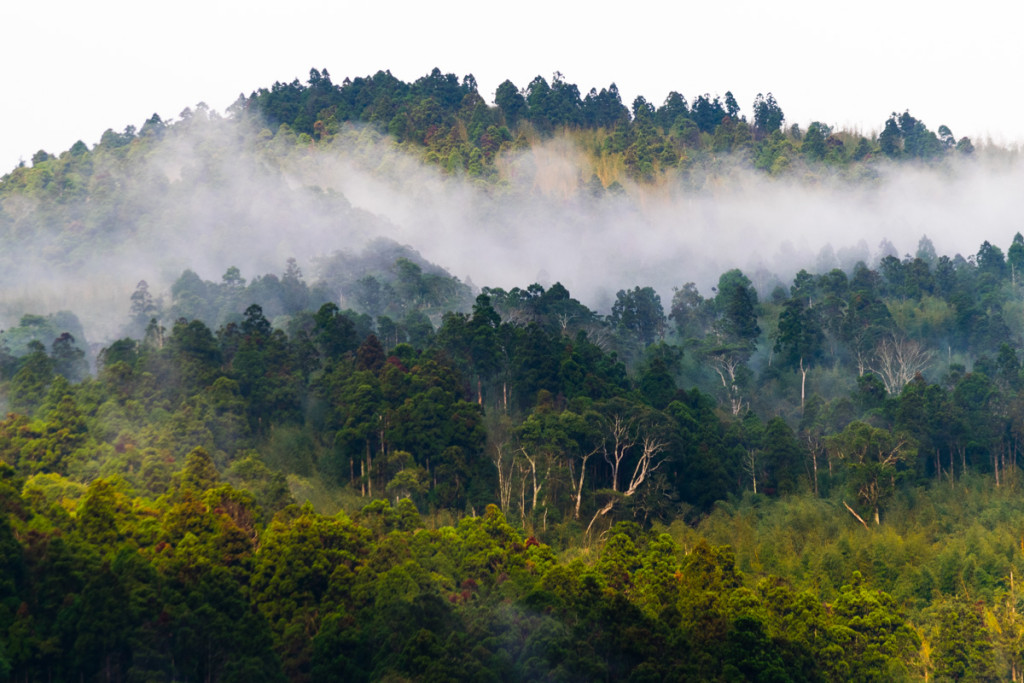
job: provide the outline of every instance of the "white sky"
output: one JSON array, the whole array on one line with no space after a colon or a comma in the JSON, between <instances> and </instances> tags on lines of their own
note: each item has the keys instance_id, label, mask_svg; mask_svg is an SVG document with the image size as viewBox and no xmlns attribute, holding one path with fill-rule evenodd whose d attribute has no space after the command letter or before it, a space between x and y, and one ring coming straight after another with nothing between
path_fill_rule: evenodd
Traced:
<instances>
[{"instance_id":1,"label":"white sky","mask_svg":"<svg viewBox=\"0 0 1024 683\"><path fill-rule=\"evenodd\" d=\"M241 3L215 0L143 3L120 0L37 0L0 3L0 84L0 176L41 148L58 154L80 139L93 146L105 129L138 125L155 112L166 120L202 100L221 113L239 95L277 81L306 80L310 67L327 68L335 82L385 69L409 82L437 68L459 75L474 73L484 98L491 102L497 85L507 78L522 88L539 73L549 80L556 70L585 92L616 82L627 107L639 93L658 106L672 89L688 97L731 90L747 116L756 93L773 91L789 122L806 126L812 119L868 132L879 129L891 112L907 109L933 130L946 123L955 135L1012 144L1024 141L1024 94L1018 73L1024 65L1024 3L983 0L946 9L947 4L868 0L855 3L795 2L561 3L553 2L483 3L478 0L368 3L341 2Z\"/></svg>"}]
</instances>

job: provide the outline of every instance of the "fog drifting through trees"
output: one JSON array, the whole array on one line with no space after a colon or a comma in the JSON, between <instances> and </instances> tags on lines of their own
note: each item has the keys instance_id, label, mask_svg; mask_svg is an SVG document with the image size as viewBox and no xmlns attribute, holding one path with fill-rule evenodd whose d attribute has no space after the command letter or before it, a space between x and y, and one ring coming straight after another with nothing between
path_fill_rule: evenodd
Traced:
<instances>
[{"instance_id":1,"label":"fog drifting through trees","mask_svg":"<svg viewBox=\"0 0 1024 683\"><path fill-rule=\"evenodd\" d=\"M293 105L309 92L276 83L276 105L224 119L203 109L170 125L156 120L54 156L43 151L0 181L0 325L0 401L0 574L0 678L222 680L587 680L968 680L1022 679L1024 619L1014 580L1024 572L1019 454L1024 451L1024 284L1024 238L1016 224L1021 169L1006 150L968 151L942 126L941 140L908 114L884 142L860 138L852 155L824 128L775 130L712 110L701 129L683 115L660 138L640 101L632 126L559 127L542 112L521 125L483 103L473 87L434 72L408 111L354 107L363 126L318 103L305 123ZM462 116L416 128L408 118L434 109L439 91ZM245 124L276 111L292 123ZM323 94L323 77L314 69L308 91Z\"/></svg>"},{"instance_id":2,"label":"fog drifting through trees","mask_svg":"<svg viewBox=\"0 0 1024 683\"><path fill-rule=\"evenodd\" d=\"M187 267L214 281L231 265L247 276L280 271L286 258L296 257L310 281L316 278L315 258L340 250L357 251L371 239L384 236L410 246L459 277L481 286L513 287L559 280L586 305L606 312L618 288L649 284L670 298L672 288L693 281L706 294L722 272L739 266L763 292L788 281L799 268L823 273L836 266L848 270L859 260L873 266L892 244L896 256L913 253L922 234L930 237L939 253L973 254L982 236L1005 247L1019 228L1024 199L1016 190L1024 179L1022 164L958 158L945 167L881 166L876 178L770 178L734 164L709 175L697 170L653 184L594 191L592 164L569 141L557 137L506 157L501 163L505 180L494 187L424 165L370 129L351 128L330 146L312 147L258 133L231 119L195 117L188 126L177 125L144 157L117 164L101 159L116 209L114 224L76 235L82 242L69 245L66 226L52 223L30 200L18 196L3 203L21 250L5 259L3 325L12 325L24 311L77 310L94 340L114 337L119 331L130 294L138 280L161 275L150 287L161 293ZM67 253L62 270L54 253Z\"/></svg>"}]
</instances>

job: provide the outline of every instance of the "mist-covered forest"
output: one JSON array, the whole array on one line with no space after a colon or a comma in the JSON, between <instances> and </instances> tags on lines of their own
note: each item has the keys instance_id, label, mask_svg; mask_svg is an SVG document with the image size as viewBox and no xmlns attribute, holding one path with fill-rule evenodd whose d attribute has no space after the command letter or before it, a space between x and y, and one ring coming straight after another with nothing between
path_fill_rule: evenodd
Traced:
<instances>
[{"instance_id":1,"label":"mist-covered forest","mask_svg":"<svg viewBox=\"0 0 1024 683\"><path fill-rule=\"evenodd\" d=\"M59 153L41 151L0 179L0 653L0 679L13 681L506 680L911 681L1024 680L1024 607L1016 588L1024 568L1024 271L1019 152L930 128L906 111L881 117L873 133L788 120L770 92L744 109L729 92L623 104L614 85L584 94L561 76L501 86L488 104L471 77L433 72L410 84L383 72L334 84L325 69L308 78L244 95L222 115L199 103L168 122L157 117Z\"/></svg>"}]
</instances>

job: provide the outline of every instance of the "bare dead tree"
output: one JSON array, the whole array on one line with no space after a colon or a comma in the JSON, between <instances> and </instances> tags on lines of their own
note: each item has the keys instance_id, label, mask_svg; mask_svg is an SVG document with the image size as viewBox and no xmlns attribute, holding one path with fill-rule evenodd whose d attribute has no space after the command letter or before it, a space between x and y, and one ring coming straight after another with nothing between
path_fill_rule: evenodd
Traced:
<instances>
[{"instance_id":1,"label":"bare dead tree","mask_svg":"<svg viewBox=\"0 0 1024 683\"><path fill-rule=\"evenodd\" d=\"M610 512L618 501L634 496L650 475L657 470L664 461L659 456L667 444L654 436L646 435L640 439L641 447L641 452L639 456L628 485L621 495L613 495L605 505L598 509L589 524L585 533L589 534L592 527L597 520ZM630 449L637 442L633 441L630 445Z\"/></svg>"},{"instance_id":2,"label":"bare dead tree","mask_svg":"<svg viewBox=\"0 0 1024 683\"><path fill-rule=\"evenodd\" d=\"M516 467L520 474L520 495L519 499L520 515L521 524L525 526L526 522L526 491L528 470L522 461L517 461Z\"/></svg>"},{"instance_id":3,"label":"bare dead tree","mask_svg":"<svg viewBox=\"0 0 1024 683\"><path fill-rule=\"evenodd\" d=\"M846 427L843 432L828 438L828 448L834 452L838 458L851 464L854 469L854 486L861 502L873 510L874 522L876 526L880 525L880 506L883 499L894 491L897 469L917 458L917 447L906 435L890 432L883 428L876 428L862 421L855 421Z\"/></svg>"},{"instance_id":4,"label":"bare dead tree","mask_svg":"<svg viewBox=\"0 0 1024 683\"><path fill-rule=\"evenodd\" d=\"M757 478L758 472L757 461L757 457L760 452L758 449L748 449L743 461L744 471L750 475L752 483L752 492L757 495Z\"/></svg>"},{"instance_id":5,"label":"bare dead tree","mask_svg":"<svg viewBox=\"0 0 1024 683\"><path fill-rule=\"evenodd\" d=\"M809 473L812 480L814 493L815 497L819 497L819 485L818 480L819 458L822 455L827 454L823 441L819 435L809 432L804 432L803 439L810 457L811 472Z\"/></svg>"},{"instance_id":6,"label":"bare dead tree","mask_svg":"<svg viewBox=\"0 0 1024 683\"><path fill-rule=\"evenodd\" d=\"M855 355L855 359L858 370L858 377L862 376L869 370L869 356L862 350L858 349Z\"/></svg>"},{"instance_id":7,"label":"bare dead tree","mask_svg":"<svg viewBox=\"0 0 1024 683\"><path fill-rule=\"evenodd\" d=\"M879 343L875 350L874 362L869 368L881 378L888 393L892 396L897 396L911 380L930 365L934 354L922 346L919 342L896 335L892 335Z\"/></svg>"},{"instance_id":8,"label":"bare dead tree","mask_svg":"<svg viewBox=\"0 0 1024 683\"><path fill-rule=\"evenodd\" d=\"M517 452L513 445L511 421L503 414L493 419L488 428L487 451L497 471L498 477L498 492L499 504L503 513L508 514L512 497L514 476L517 469L516 457Z\"/></svg>"},{"instance_id":9,"label":"bare dead tree","mask_svg":"<svg viewBox=\"0 0 1024 683\"><path fill-rule=\"evenodd\" d=\"M579 519L583 488L587 465L588 460L599 452L600 447L596 447L590 451L579 455L579 475L577 479L575 472L575 459L569 459L569 469L570 481L572 485L574 502L574 519Z\"/></svg>"},{"instance_id":10,"label":"bare dead tree","mask_svg":"<svg viewBox=\"0 0 1024 683\"><path fill-rule=\"evenodd\" d=\"M719 376L728 399L732 415L737 417L742 411L744 402L739 390L736 373L738 368L743 364L742 358L737 355L725 353L711 354L707 358L711 366Z\"/></svg>"},{"instance_id":11,"label":"bare dead tree","mask_svg":"<svg viewBox=\"0 0 1024 683\"><path fill-rule=\"evenodd\" d=\"M531 512L537 509L538 502L538 498L550 471L550 464L543 475L538 482L538 459L537 455L531 456L524 446L519 449L526 460L528 464L528 468L524 468L529 474L532 481L532 491Z\"/></svg>"},{"instance_id":12,"label":"bare dead tree","mask_svg":"<svg viewBox=\"0 0 1024 683\"><path fill-rule=\"evenodd\" d=\"M609 426L611 437L611 449L609 453L607 440L602 446L604 459L612 467L612 490L618 492L619 472L622 463L631 448L636 444L637 437L633 421L616 414L611 419Z\"/></svg>"},{"instance_id":13,"label":"bare dead tree","mask_svg":"<svg viewBox=\"0 0 1024 683\"><path fill-rule=\"evenodd\" d=\"M580 329L586 333L588 341L607 353L614 347L613 340L613 336L608 326L593 323L582 326Z\"/></svg>"},{"instance_id":14,"label":"bare dead tree","mask_svg":"<svg viewBox=\"0 0 1024 683\"><path fill-rule=\"evenodd\" d=\"M511 500L513 477L516 467L514 453L510 453L508 443L496 443L491 446L492 458L498 473L499 504L503 512L507 514Z\"/></svg>"},{"instance_id":15,"label":"bare dead tree","mask_svg":"<svg viewBox=\"0 0 1024 683\"><path fill-rule=\"evenodd\" d=\"M873 329L868 326L860 326L847 331L849 338L848 345L853 352L858 372L858 376L863 376L869 369L871 357L871 339L874 333Z\"/></svg>"},{"instance_id":16,"label":"bare dead tree","mask_svg":"<svg viewBox=\"0 0 1024 683\"><path fill-rule=\"evenodd\" d=\"M502 313L504 323L508 324L515 327L526 327L529 323L534 321L534 317L525 310L517 308L513 308Z\"/></svg>"}]
</instances>

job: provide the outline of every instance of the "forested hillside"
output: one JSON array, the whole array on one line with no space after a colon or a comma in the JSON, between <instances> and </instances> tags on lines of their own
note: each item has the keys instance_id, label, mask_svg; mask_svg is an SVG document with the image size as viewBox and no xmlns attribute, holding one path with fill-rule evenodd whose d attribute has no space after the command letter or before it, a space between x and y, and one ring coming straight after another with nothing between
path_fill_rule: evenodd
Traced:
<instances>
[{"instance_id":1,"label":"forested hillside","mask_svg":"<svg viewBox=\"0 0 1024 683\"><path fill-rule=\"evenodd\" d=\"M450 174L463 174L494 185L508 180L507 152L525 149L546 138L566 134L591 161L593 176L581 179L589 192L618 191L626 180L657 182L679 178L698 184L724 159L738 159L771 176L797 172L867 174L873 160L897 160L936 163L951 155L972 155L976 149L968 137L956 138L946 125L934 132L906 110L879 121L879 131L870 135L837 129L818 121L784 127L785 113L772 94L758 95L746 114L730 92L720 95L700 94L689 100L674 90L659 107L639 95L629 108L622 102L616 84L581 95L578 87L556 72L550 83L540 75L521 89L507 80L498 87L493 105L483 99L471 74L460 78L436 70L410 84L384 71L335 84L326 70L311 69L307 82L278 83L247 96L241 95L225 114L232 121L254 123L256 135L249 145L272 145L278 155L293 145L326 145L365 124L403 149ZM140 127L130 126L120 133L108 129L92 149L82 142L56 157L42 149L33 156L30 167L17 168L4 177L3 192L40 192L61 203L83 194L111 188L110 170L95 165L126 157L144 157L161 138L222 118L203 103L183 110L176 121L165 121L155 114Z\"/></svg>"},{"instance_id":2,"label":"forested hillside","mask_svg":"<svg viewBox=\"0 0 1024 683\"><path fill-rule=\"evenodd\" d=\"M418 246L442 240L443 227L408 245L399 226L332 189L327 177L360 168L384 185L432 168L421 202L447 181L517 202L553 191L539 170L524 184L516 155L555 139L586 160L554 195L586 216L620 212L630 193L699 191L737 167L780 183L877 185L900 166L953 176L985 152L1012 166L1015 152L975 150L970 141L896 113L873 135L789 124L772 94L757 97L748 121L730 93L624 107L614 86L583 96L561 77L499 87L493 106L482 100L473 80L435 72L409 85L384 72L334 85L326 71L313 70L307 83L278 84L242 98L223 117L202 107L54 155L44 152L0 180L0 235L4 257L0 381L6 415L0 424L0 679L51 680L1024 680L1024 610L1016 586L1024 569L1024 508L1019 456L1024 440L1024 235L1000 245L979 234L975 252L946 254L920 234L915 253L901 256L891 244L821 251L817 268L752 272L731 266L708 287L681 270L667 292L659 283L607 281L608 307L589 305L550 271L548 281L507 286L461 279ZM75 283L83 310L51 310L40 273ZM103 324L93 322L96 299L111 300ZM344 168L327 164L344 139ZM132 260L118 280L108 272L119 259ZM130 288L97 291L130 276Z\"/></svg>"}]
</instances>

